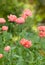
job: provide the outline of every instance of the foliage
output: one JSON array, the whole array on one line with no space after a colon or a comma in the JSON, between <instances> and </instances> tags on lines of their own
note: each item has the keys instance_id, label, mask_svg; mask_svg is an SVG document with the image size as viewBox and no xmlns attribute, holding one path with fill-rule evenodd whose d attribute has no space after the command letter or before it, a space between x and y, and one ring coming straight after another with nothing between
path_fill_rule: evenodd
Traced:
<instances>
[{"instance_id":1,"label":"foliage","mask_svg":"<svg viewBox=\"0 0 45 65\"><path fill-rule=\"evenodd\" d=\"M39 23L40 22L41 22L43 18L39 16L41 15L35 10L37 9L33 10L32 8L32 12L36 12L34 13L33 13L32 17L29 17L26 19L24 24L18 24L14 22L8 21L7 16L7 15L12 14L17 15L15 16L19 17L23 10L24 8L25 10L26 5L28 9L29 8L30 8L32 4L33 1L33 5L35 3L36 5L37 1L35 0L35 2L32 0L31 4L28 8L27 4L28 6L30 4L29 1L25 0L20 0L22 1L18 0L0 0L1 4L0 5L0 17L4 17L6 19L6 23L4 24L0 24L0 54L3 54L3 58L0 58L0 65L45 65L45 36L44 38L40 38L39 35L37 28ZM28 40L31 40L32 42L32 46L30 48L26 48L20 44L20 40L23 38L24 38ZM8 26L8 31L2 31L2 26ZM7 46L11 46L9 47L11 48L9 52L7 52L3 49ZM39 0L37 0L41 2L42 5L41 6L43 5L44 7L45 5L42 4L42 0L41 1ZM25 3L23 2L25 1Z\"/></svg>"},{"instance_id":2,"label":"foliage","mask_svg":"<svg viewBox=\"0 0 45 65\"><path fill-rule=\"evenodd\" d=\"M33 25L31 24L32 22L31 22L31 18L30 17L29 18L28 17L26 21L25 24L19 24L17 25L17 24L11 23L12 22L8 23L10 25L10 28L8 32L7 31L2 31L0 30L0 53L2 53L4 56L2 59L0 59L0 63L1 65L8 65L9 64L9 65L45 65L45 51L44 50L45 50L45 38L42 38L42 39L38 35L37 32L32 29L32 27ZM26 48L20 45L20 41L23 38L30 40L32 41L32 47L28 49L28 48ZM4 51L4 47L8 45L11 47L11 50L9 52ZM16 29L15 28L13 28L14 25L16 25ZM28 30L28 26L30 26L29 28L30 30ZM28 24L28 21L30 24ZM15 31L12 30L14 29ZM12 24L12 27L11 27ZM17 34L16 34L17 31ZM15 34L13 35L13 34ZM29 21L30 20L30 21ZM28 25L27 24L28 24ZM30 25L31 25L31 26ZM8 27L9 27L9 26ZM11 28L12 28L12 29ZM26 28L26 29L25 29ZM17 38L17 39L16 39ZM42 44L43 43L43 44Z\"/></svg>"},{"instance_id":3,"label":"foliage","mask_svg":"<svg viewBox=\"0 0 45 65\"><path fill-rule=\"evenodd\" d=\"M0 15L1 17L5 17L6 18L8 14L12 14L10 13L17 15L18 16L21 12L23 8L23 4L19 4L17 0L0 0L0 4L1 2L0 7Z\"/></svg>"},{"instance_id":4,"label":"foliage","mask_svg":"<svg viewBox=\"0 0 45 65\"><path fill-rule=\"evenodd\" d=\"M0 4L1 2L0 7L0 17L5 17L6 18L8 14L12 14L10 13L17 15L18 17L20 13L21 15L22 9L27 8L29 8L35 12L34 14L36 17L35 16L36 22L41 22L44 18L45 20L45 0L29 0L31 1L27 0L23 1L25 0L0 0ZM40 18L39 20L37 19ZM6 10L5 11L5 9L6 9Z\"/></svg>"}]
</instances>

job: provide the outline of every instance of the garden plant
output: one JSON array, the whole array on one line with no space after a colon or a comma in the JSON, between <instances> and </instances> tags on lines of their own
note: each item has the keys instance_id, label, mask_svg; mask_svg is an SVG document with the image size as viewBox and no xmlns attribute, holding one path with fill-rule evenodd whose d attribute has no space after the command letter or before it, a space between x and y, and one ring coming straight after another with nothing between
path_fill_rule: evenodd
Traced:
<instances>
[{"instance_id":1,"label":"garden plant","mask_svg":"<svg viewBox=\"0 0 45 65\"><path fill-rule=\"evenodd\" d=\"M16 9L16 11L12 9L14 6L11 5L10 3L11 7L12 6L11 10L11 13L9 8L9 11L7 11L8 9L6 11L4 7L4 9L2 8L4 10L3 13L1 9L0 12L1 13L0 16L0 65L45 65L45 25L39 23L39 18L37 22L37 19L35 23L34 20L35 22L35 17L37 16L35 16L33 11L29 8L23 8L23 6L20 7L20 5L19 8ZM17 5L17 6L14 7L17 7L19 6L17 4L13 4L13 5ZM3 1L2 5L0 5L1 6L5 4ZM16 13L13 12L15 11ZM16 0L15 2L17 2Z\"/></svg>"}]
</instances>

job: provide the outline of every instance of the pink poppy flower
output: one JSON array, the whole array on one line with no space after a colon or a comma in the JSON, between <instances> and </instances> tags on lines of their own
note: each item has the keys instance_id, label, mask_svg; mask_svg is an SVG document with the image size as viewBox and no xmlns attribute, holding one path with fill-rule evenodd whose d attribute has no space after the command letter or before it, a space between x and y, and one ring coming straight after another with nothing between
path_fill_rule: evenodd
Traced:
<instances>
[{"instance_id":1,"label":"pink poppy flower","mask_svg":"<svg viewBox=\"0 0 45 65\"><path fill-rule=\"evenodd\" d=\"M18 19L17 17L16 23L21 24L25 23L25 22L24 18L20 17Z\"/></svg>"},{"instance_id":2,"label":"pink poppy flower","mask_svg":"<svg viewBox=\"0 0 45 65\"><path fill-rule=\"evenodd\" d=\"M39 34L39 36L42 37L40 38L45 37L45 32L40 31Z\"/></svg>"},{"instance_id":3,"label":"pink poppy flower","mask_svg":"<svg viewBox=\"0 0 45 65\"><path fill-rule=\"evenodd\" d=\"M38 29L40 31L45 31L45 26L39 26Z\"/></svg>"},{"instance_id":4,"label":"pink poppy flower","mask_svg":"<svg viewBox=\"0 0 45 65\"><path fill-rule=\"evenodd\" d=\"M27 48L30 48L32 46L32 42L23 38L23 39L20 40L20 44Z\"/></svg>"},{"instance_id":5,"label":"pink poppy flower","mask_svg":"<svg viewBox=\"0 0 45 65\"><path fill-rule=\"evenodd\" d=\"M38 27L39 33L40 38L41 37L45 37L45 26L40 26Z\"/></svg>"},{"instance_id":6,"label":"pink poppy flower","mask_svg":"<svg viewBox=\"0 0 45 65\"><path fill-rule=\"evenodd\" d=\"M0 59L3 58L3 54L0 54Z\"/></svg>"},{"instance_id":7,"label":"pink poppy flower","mask_svg":"<svg viewBox=\"0 0 45 65\"><path fill-rule=\"evenodd\" d=\"M10 14L8 17L9 21L14 22L16 21L17 17L14 15Z\"/></svg>"},{"instance_id":8,"label":"pink poppy flower","mask_svg":"<svg viewBox=\"0 0 45 65\"><path fill-rule=\"evenodd\" d=\"M32 11L31 13L30 9L26 9L23 11L23 15L24 14L27 16L32 16Z\"/></svg>"},{"instance_id":9,"label":"pink poppy flower","mask_svg":"<svg viewBox=\"0 0 45 65\"><path fill-rule=\"evenodd\" d=\"M8 30L8 26L2 26L2 31L7 31Z\"/></svg>"},{"instance_id":10,"label":"pink poppy flower","mask_svg":"<svg viewBox=\"0 0 45 65\"><path fill-rule=\"evenodd\" d=\"M0 18L0 24L4 24L6 21L4 18Z\"/></svg>"},{"instance_id":11,"label":"pink poppy flower","mask_svg":"<svg viewBox=\"0 0 45 65\"><path fill-rule=\"evenodd\" d=\"M24 14L22 14L21 17L25 19L27 19L27 16Z\"/></svg>"},{"instance_id":12,"label":"pink poppy flower","mask_svg":"<svg viewBox=\"0 0 45 65\"><path fill-rule=\"evenodd\" d=\"M11 46L7 46L3 49L7 52L9 52L11 48L9 47Z\"/></svg>"}]
</instances>

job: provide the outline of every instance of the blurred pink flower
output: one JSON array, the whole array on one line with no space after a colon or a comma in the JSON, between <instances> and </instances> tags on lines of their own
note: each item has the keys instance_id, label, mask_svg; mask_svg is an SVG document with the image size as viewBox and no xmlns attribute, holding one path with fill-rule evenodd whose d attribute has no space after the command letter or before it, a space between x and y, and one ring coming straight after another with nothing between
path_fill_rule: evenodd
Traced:
<instances>
[{"instance_id":1,"label":"blurred pink flower","mask_svg":"<svg viewBox=\"0 0 45 65\"><path fill-rule=\"evenodd\" d=\"M10 50L10 46L7 46L3 49L7 52L11 51Z\"/></svg>"},{"instance_id":2,"label":"blurred pink flower","mask_svg":"<svg viewBox=\"0 0 45 65\"><path fill-rule=\"evenodd\" d=\"M39 33L40 38L41 37L45 37L45 26L40 26L38 27Z\"/></svg>"},{"instance_id":3,"label":"blurred pink flower","mask_svg":"<svg viewBox=\"0 0 45 65\"><path fill-rule=\"evenodd\" d=\"M16 19L16 23L21 24L25 23L25 22L24 18L20 17Z\"/></svg>"},{"instance_id":4,"label":"blurred pink flower","mask_svg":"<svg viewBox=\"0 0 45 65\"><path fill-rule=\"evenodd\" d=\"M6 21L4 18L0 18L0 24L4 24Z\"/></svg>"},{"instance_id":5,"label":"blurred pink flower","mask_svg":"<svg viewBox=\"0 0 45 65\"><path fill-rule=\"evenodd\" d=\"M20 40L20 44L27 48L30 48L32 46L32 42L23 38L23 39Z\"/></svg>"},{"instance_id":6,"label":"blurred pink flower","mask_svg":"<svg viewBox=\"0 0 45 65\"><path fill-rule=\"evenodd\" d=\"M16 21L17 17L14 15L10 14L8 17L8 20L12 22Z\"/></svg>"},{"instance_id":7,"label":"blurred pink flower","mask_svg":"<svg viewBox=\"0 0 45 65\"><path fill-rule=\"evenodd\" d=\"M28 16L32 16L32 11L31 13L30 9L25 9L23 12L24 15Z\"/></svg>"},{"instance_id":8,"label":"blurred pink flower","mask_svg":"<svg viewBox=\"0 0 45 65\"><path fill-rule=\"evenodd\" d=\"M40 31L45 31L45 26L39 26L38 29Z\"/></svg>"},{"instance_id":9,"label":"blurred pink flower","mask_svg":"<svg viewBox=\"0 0 45 65\"><path fill-rule=\"evenodd\" d=\"M8 26L2 26L2 30L5 31L9 30L8 29Z\"/></svg>"},{"instance_id":10,"label":"blurred pink flower","mask_svg":"<svg viewBox=\"0 0 45 65\"><path fill-rule=\"evenodd\" d=\"M25 19L27 19L27 16L24 14L22 14L21 17Z\"/></svg>"},{"instance_id":11,"label":"blurred pink flower","mask_svg":"<svg viewBox=\"0 0 45 65\"><path fill-rule=\"evenodd\" d=\"M3 56L3 54L0 54L0 60Z\"/></svg>"},{"instance_id":12,"label":"blurred pink flower","mask_svg":"<svg viewBox=\"0 0 45 65\"><path fill-rule=\"evenodd\" d=\"M25 44L26 38L25 40L24 38L20 40L20 44L23 45Z\"/></svg>"},{"instance_id":13,"label":"blurred pink flower","mask_svg":"<svg viewBox=\"0 0 45 65\"><path fill-rule=\"evenodd\" d=\"M45 32L40 31L39 34L40 37L45 37Z\"/></svg>"}]
</instances>

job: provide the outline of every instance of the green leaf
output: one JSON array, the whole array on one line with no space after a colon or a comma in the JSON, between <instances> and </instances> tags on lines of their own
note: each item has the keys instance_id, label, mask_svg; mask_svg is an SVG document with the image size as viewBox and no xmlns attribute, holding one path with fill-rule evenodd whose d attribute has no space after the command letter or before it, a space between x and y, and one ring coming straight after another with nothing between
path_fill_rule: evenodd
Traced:
<instances>
[{"instance_id":1,"label":"green leaf","mask_svg":"<svg viewBox=\"0 0 45 65\"><path fill-rule=\"evenodd\" d=\"M4 38L6 42L7 41L11 39L12 39L12 37L11 33L9 33L5 31L3 33L3 40Z\"/></svg>"}]
</instances>

